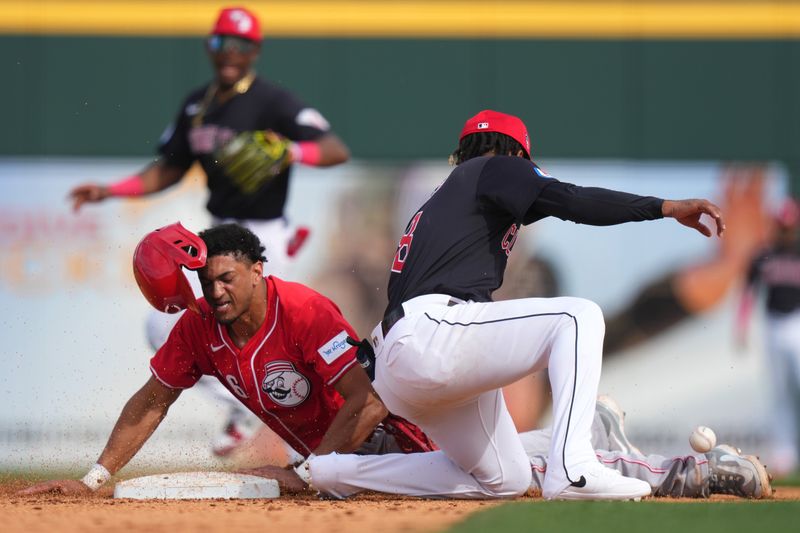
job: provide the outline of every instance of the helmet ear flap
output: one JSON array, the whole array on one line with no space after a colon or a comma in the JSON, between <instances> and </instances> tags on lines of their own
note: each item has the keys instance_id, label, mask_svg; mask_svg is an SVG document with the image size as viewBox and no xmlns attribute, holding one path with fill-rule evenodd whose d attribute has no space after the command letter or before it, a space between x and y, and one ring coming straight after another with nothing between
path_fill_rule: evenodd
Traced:
<instances>
[{"instance_id":1,"label":"helmet ear flap","mask_svg":"<svg viewBox=\"0 0 800 533\"><path fill-rule=\"evenodd\" d=\"M176 313L187 308L199 313L199 307L190 284L182 270L182 266L195 271L206 264L207 250L205 243L196 235L190 232L178 222L158 229L146 235L137 246L133 258L133 269L137 284L145 297L157 310L168 313Z\"/></svg>"}]
</instances>

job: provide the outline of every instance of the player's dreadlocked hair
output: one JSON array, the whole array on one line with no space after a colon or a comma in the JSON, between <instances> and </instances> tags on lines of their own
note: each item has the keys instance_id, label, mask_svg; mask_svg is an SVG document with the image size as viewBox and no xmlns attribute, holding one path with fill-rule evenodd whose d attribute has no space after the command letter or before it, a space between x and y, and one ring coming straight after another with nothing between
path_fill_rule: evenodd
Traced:
<instances>
[{"instance_id":1,"label":"player's dreadlocked hair","mask_svg":"<svg viewBox=\"0 0 800 533\"><path fill-rule=\"evenodd\" d=\"M234 223L229 223L210 228L199 233L198 236L205 242L207 249L207 257L232 254L235 258L246 258L254 263L258 261L266 261L264 254L265 248L256 235L246 228Z\"/></svg>"},{"instance_id":2,"label":"player's dreadlocked hair","mask_svg":"<svg viewBox=\"0 0 800 533\"><path fill-rule=\"evenodd\" d=\"M480 132L465 136L460 142L458 148L450 155L449 160L450 164L457 165L475 157L479 157L491 151L498 155L516 154L520 151L525 152L522 146L515 140L511 137L498 132Z\"/></svg>"}]
</instances>

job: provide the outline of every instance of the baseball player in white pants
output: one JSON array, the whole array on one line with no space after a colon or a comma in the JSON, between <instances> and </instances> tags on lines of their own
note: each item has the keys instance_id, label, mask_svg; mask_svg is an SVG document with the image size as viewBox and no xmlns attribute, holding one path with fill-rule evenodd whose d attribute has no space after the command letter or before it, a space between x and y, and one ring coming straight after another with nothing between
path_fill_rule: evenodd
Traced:
<instances>
[{"instance_id":1,"label":"baseball player in white pants","mask_svg":"<svg viewBox=\"0 0 800 533\"><path fill-rule=\"evenodd\" d=\"M406 314L383 339L380 325L372 332L377 364L374 387L390 411L419 425L443 451L403 456L372 457L367 460L379 471L391 469L390 484L403 488L402 493L421 496L444 496L464 498L507 497L523 494L532 484L530 461L504 404L501 387L537 370L548 367L553 393L554 410L567 416L555 417L549 455L549 468L542 490L546 499L561 495L571 483L586 483L587 477L599 478L607 474L596 458L590 436L599 379L604 328L602 314L596 303L576 298L532 299L487 303L465 302L454 303L448 295L423 295L402 304ZM336 456L317 457L310 463L314 487L330 492L325 472L334 473L342 467L335 464L327 468L326 461L336 462ZM651 488L643 481L614 476L616 482L623 485L629 498L646 496ZM614 498L614 493L599 492L598 498Z\"/></svg>"},{"instance_id":2,"label":"baseball player in white pants","mask_svg":"<svg viewBox=\"0 0 800 533\"><path fill-rule=\"evenodd\" d=\"M754 259L749 270L746 285L741 297L736 331L739 343L746 345L748 322L755 304L758 289L762 287L765 293L766 323L765 332L771 406L768 418L772 449L768 460L772 470L779 478L797 471L800 464L800 201L787 197L774 217L775 232L773 245Z\"/></svg>"},{"instance_id":3,"label":"baseball player in white pants","mask_svg":"<svg viewBox=\"0 0 800 533\"><path fill-rule=\"evenodd\" d=\"M582 188L555 180L531 161L528 131L520 118L488 110L469 119L462 130L458 148L452 155L456 168L410 220L392 261L386 313L370 337L377 357L374 387L389 410L419 426L442 449L438 452L368 459L364 466L391 470L383 476L419 495L446 497L509 497L525 493L532 481L529 460L502 399L501 387L547 366L553 393L553 430L542 494L549 499L635 499L651 494L650 486L644 481L628 478L602 466L591 446L590 431L600 375L604 324L599 306L581 298L531 299L492 302L491 293L501 285L506 264L521 227L549 216L597 226L670 217L711 237L712 231L699 221L702 213L716 218L718 235L725 229L718 208L706 200L669 201L596 188ZM327 492L329 480L335 479L336 455L307 460L310 484Z\"/></svg>"},{"instance_id":4,"label":"baseball player in white pants","mask_svg":"<svg viewBox=\"0 0 800 533\"><path fill-rule=\"evenodd\" d=\"M786 315L771 314L767 317L766 338L771 384L773 409L770 414L770 423L772 431L772 454L777 474L783 476L797 471L800 452L800 309Z\"/></svg>"},{"instance_id":5,"label":"baseball player in white pants","mask_svg":"<svg viewBox=\"0 0 800 533\"><path fill-rule=\"evenodd\" d=\"M591 432L591 440L597 459L605 466L623 475L641 480L649 484L655 496L706 498L713 494L724 494L753 499L769 498L772 494L770 480L765 468L755 456L742 456L738 450L728 445L721 445L704 454L669 456L643 453L629 441L624 429L624 414L614 400L602 395L598 400ZM315 464L314 486L330 496L344 498L364 490L429 497L432 483L425 471L439 460L433 455L415 462L415 473L426 478L419 480L407 474L408 462L384 456L361 457L353 455L335 455ZM548 466L547 458L552 438L552 427L518 434L529 461L532 475L530 490L541 493ZM469 497L468 492L460 497Z\"/></svg>"}]
</instances>

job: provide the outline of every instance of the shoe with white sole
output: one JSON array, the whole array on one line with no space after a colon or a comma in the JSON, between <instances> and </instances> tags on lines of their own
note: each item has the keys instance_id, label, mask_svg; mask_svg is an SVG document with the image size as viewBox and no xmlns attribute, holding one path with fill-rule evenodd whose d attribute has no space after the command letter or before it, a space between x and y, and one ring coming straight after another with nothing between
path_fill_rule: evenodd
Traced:
<instances>
[{"instance_id":1,"label":"shoe with white sole","mask_svg":"<svg viewBox=\"0 0 800 533\"><path fill-rule=\"evenodd\" d=\"M651 494L651 487L647 482L637 479L622 476L618 471L610 469L596 462L588 466L582 473L579 479L582 486L573 483L552 499L563 500L633 500L638 501L642 498Z\"/></svg>"},{"instance_id":2,"label":"shoe with white sole","mask_svg":"<svg viewBox=\"0 0 800 533\"><path fill-rule=\"evenodd\" d=\"M764 466L757 457L750 455L742 456L737 448L727 445L720 445L705 454L709 461L709 489L711 494L728 494L753 499L766 499L772 496L771 480Z\"/></svg>"},{"instance_id":3,"label":"shoe with white sole","mask_svg":"<svg viewBox=\"0 0 800 533\"><path fill-rule=\"evenodd\" d=\"M607 433L609 444L609 451L620 451L626 454L643 456L642 452L635 446L630 441L625 433L624 424L625 413L614 399L606 395L602 395L597 397L596 407L596 411Z\"/></svg>"}]
</instances>

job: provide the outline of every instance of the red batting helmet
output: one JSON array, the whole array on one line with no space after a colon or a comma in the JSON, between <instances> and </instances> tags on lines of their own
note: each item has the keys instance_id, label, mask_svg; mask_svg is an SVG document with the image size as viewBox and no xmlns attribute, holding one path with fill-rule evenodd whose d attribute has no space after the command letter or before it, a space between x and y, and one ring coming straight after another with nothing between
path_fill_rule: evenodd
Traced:
<instances>
[{"instance_id":1,"label":"red batting helmet","mask_svg":"<svg viewBox=\"0 0 800 533\"><path fill-rule=\"evenodd\" d=\"M260 25L258 20L254 13L242 7L231 7L222 9L214 26L211 31L211 35L230 35L240 37L257 42L261 41Z\"/></svg>"},{"instance_id":2,"label":"red batting helmet","mask_svg":"<svg viewBox=\"0 0 800 533\"><path fill-rule=\"evenodd\" d=\"M521 145L527 158L530 159L530 141L527 129L523 121L519 118L515 116L491 110L483 110L476 115L468 119L465 124L459 137L459 141L468 135L483 132L497 132L511 137Z\"/></svg>"},{"instance_id":3,"label":"red batting helmet","mask_svg":"<svg viewBox=\"0 0 800 533\"><path fill-rule=\"evenodd\" d=\"M207 248L203 240L177 222L158 229L146 235L136 247L133 258L133 270L139 288L148 301L158 310L167 313L176 313L187 308L199 313L199 308L192 289L181 268L183 266L193 271L206 265Z\"/></svg>"}]
</instances>

